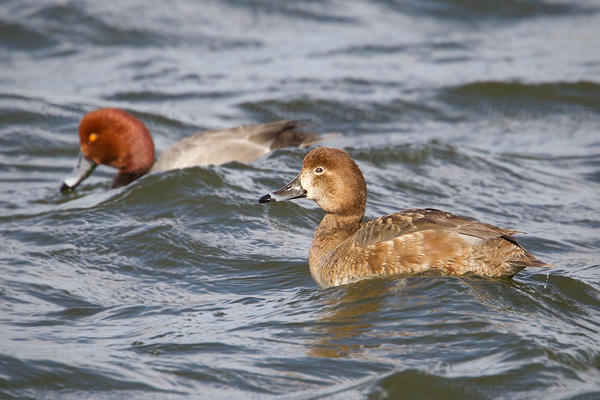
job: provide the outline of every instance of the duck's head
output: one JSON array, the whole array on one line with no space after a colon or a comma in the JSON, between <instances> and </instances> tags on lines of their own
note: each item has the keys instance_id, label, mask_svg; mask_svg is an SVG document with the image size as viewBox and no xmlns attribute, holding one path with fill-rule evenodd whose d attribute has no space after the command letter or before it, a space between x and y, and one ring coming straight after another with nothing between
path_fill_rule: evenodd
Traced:
<instances>
[{"instance_id":1,"label":"duck's head","mask_svg":"<svg viewBox=\"0 0 600 400\"><path fill-rule=\"evenodd\" d=\"M154 164L154 143L147 128L140 120L123 110L112 108L103 108L86 113L79 124L80 154L76 166L71 175L64 180L62 185L61 190L73 189L91 174L96 166L100 164L108 165L117 168L120 175L142 176Z\"/></svg>"},{"instance_id":2,"label":"duck's head","mask_svg":"<svg viewBox=\"0 0 600 400\"><path fill-rule=\"evenodd\" d=\"M259 202L264 203L272 201L282 201L305 197L314 201L327 213L339 215L362 215L365 210L367 190L364 178L360 170L352 158L343 150L324 147L320 147L313 150L306 155L303 162L301 171L295 179L280 189L262 197Z\"/></svg>"}]
</instances>

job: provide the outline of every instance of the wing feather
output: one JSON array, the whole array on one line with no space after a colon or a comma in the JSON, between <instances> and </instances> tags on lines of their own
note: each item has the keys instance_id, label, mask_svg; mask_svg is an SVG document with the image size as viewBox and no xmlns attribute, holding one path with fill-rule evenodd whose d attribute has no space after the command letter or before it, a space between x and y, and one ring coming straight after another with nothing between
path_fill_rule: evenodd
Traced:
<instances>
[{"instance_id":1,"label":"wing feather","mask_svg":"<svg viewBox=\"0 0 600 400\"><path fill-rule=\"evenodd\" d=\"M428 230L456 232L462 235L471 236L485 240L489 240L504 236L509 237L520 232L513 230L500 228L492 225L480 222L470 218L458 216L453 214L435 209L411 209L380 217L365 223L355 234L353 238L358 245L363 248L398 237L416 232Z\"/></svg>"}]
</instances>

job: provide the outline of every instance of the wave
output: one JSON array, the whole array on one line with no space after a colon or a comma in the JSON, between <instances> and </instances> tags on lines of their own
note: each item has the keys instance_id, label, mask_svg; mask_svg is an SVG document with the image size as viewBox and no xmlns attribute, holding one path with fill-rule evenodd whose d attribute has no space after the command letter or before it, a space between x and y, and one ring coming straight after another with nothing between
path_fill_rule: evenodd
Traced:
<instances>
[{"instance_id":1,"label":"wave","mask_svg":"<svg viewBox=\"0 0 600 400\"><path fill-rule=\"evenodd\" d=\"M450 108L466 114L485 115L498 114L504 117L535 118L541 116L564 114L570 115L574 118L585 118L596 117L600 116L600 84L590 81L531 83L487 81L471 83L441 90L437 99L443 102Z\"/></svg>"},{"instance_id":2,"label":"wave","mask_svg":"<svg viewBox=\"0 0 600 400\"><path fill-rule=\"evenodd\" d=\"M165 24L164 17L159 7L149 7L142 10L136 9L136 5L125 5L118 10L112 11L97 6L92 2L72 2L53 4L33 3L25 5L15 4L7 6L9 12L13 17L13 22L0 25L0 32L5 31L11 40L7 43L13 48L27 49L54 46L79 47L86 44L94 46L107 47L160 47L179 46L187 44L200 45L215 49L249 48L261 46L261 40L233 38L208 34L204 31L196 29L198 18L183 19L177 22L193 29L174 30L169 28L169 24ZM181 15L192 15L200 11L198 6ZM143 18L137 19L131 17L140 12L146 13ZM139 21L145 21L146 25L142 25ZM146 22L154 20L154 24Z\"/></svg>"},{"instance_id":3,"label":"wave","mask_svg":"<svg viewBox=\"0 0 600 400\"><path fill-rule=\"evenodd\" d=\"M310 122L318 126L354 125L365 124L417 121L424 119L436 119L445 117L437 109L422 104L400 99L395 99L385 103L373 101L357 102L343 102L325 99L311 98L299 98L284 101L273 99L240 103L238 107L254 116L257 120L291 119Z\"/></svg>"},{"instance_id":4,"label":"wave","mask_svg":"<svg viewBox=\"0 0 600 400\"><path fill-rule=\"evenodd\" d=\"M579 15L597 11L591 3L587 5L585 1L578 4L568 1L555 1L551 2L543 1L511 0L500 2L493 2L473 0L434 0L403 2L399 2L387 0L379 0L378 3L393 11L405 14L430 17L445 21L460 22L475 25L479 25L497 22L502 23L519 21L523 19L550 16Z\"/></svg>"},{"instance_id":5,"label":"wave","mask_svg":"<svg viewBox=\"0 0 600 400\"><path fill-rule=\"evenodd\" d=\"M3 39L0 43L0 47L12 50L34 50L46 47L50 47L56 45L58 42L52 38L26 25L1 21L0 22L0 35Z\"/></svg>"}]
</instances>

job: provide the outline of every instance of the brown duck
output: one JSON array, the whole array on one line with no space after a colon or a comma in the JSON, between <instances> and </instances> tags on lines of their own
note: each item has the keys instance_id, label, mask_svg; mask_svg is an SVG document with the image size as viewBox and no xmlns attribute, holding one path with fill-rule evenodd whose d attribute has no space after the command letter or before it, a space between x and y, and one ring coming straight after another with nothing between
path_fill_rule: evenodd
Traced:
<instances>
[{"instance_id":1,"label":"brown duck","mask_svg":"<svg viewBox=\"0 0 600 400\"><path fill-rule=\"evenodd\" d=\"M367 189L363 175L354 160L345 152L338 149L319 147L305 155L301 171L295 179L280 189L261 198L260 202L280 201L306 197L314 201L327 213L316 230L309 254L309 265L312 276L321 287L337 286L365 279L402 273L415 273L430 270L439 270L448 274L458 275L471 273L485 277L510 278L526 267L547 266L524 249L512 236L520 232L501 228L435 209L411 209L380 217L365 223L363 219L366 203Z\"/></svg>"}]
</instances>

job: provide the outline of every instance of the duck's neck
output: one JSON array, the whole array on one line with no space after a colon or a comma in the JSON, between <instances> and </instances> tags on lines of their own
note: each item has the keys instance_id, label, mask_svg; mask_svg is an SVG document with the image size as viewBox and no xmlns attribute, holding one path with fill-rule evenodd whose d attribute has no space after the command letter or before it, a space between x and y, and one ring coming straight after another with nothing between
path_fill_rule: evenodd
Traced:
<instances>
[{"instance_id":1,"label":"duck's neck","mask_svg":"<svg viewBox=\"0 0 600 400\"><path fill-rule=\"evenodd\" d=\"M155 161L154 143L150 134L146 127L140 121L136 121L141 124L138 128L138 135L130 135L125 137L128 144L124 147L130 151L123 158L120 163L111 165L120 170L113 180L113 188L125 186L149 172Z\"/></svg>"},{"instance_id":2,"label":"duck's neck","mask_svg":"<svg viewBox=\"0 0 600 400\"><path fill-rule=\"evenodd\" d=\"M119 171L113 180L112 188L115 188L127 185L149 172L154 162L154 151L152 139L148 134L132 148L136 148L136 154L126 158L127 161L125 165L118 165Z\"/></svg>"},{"instance_id":3,"label":"duck's neck","mask_svg":"<svg viewBox=\"0 0 600 400\"><path fill-rule=\"evenodd\" d=\"M115 188L125 186L132 182L136 180L147 173L150 167L145 167L136 171L128 172L119 172L114 178L112 183L112 187Z\"/></svg>"},{"instance_id":4,"label":"duck's neck","mask_svg":"<svg viewBox=\"0 0 600 400\"><path fill-rule=\"evenodd\" d=\"M323 287L331 286L331 276L327 277L327 271L322 268L331 263L330 257L336 249L348 240L360 228L363 215L342 216L331 214L327 214L320 223L315 232L313 241L309 251L309 266L311 274L318 284Z\"/></svg>"},{"instance_id":5,"label":"duck's neck","mask_svg":"<svg viewBox=\"0 0 600 400\"><path fill-rule=\"evenodd\" d=\"M344 215L326 214L316 230L314 236L313 244L311 248L311 252L315 251L318 252L327 251L338 246L354 234L360 227L363 216L362 214L350 215Z\"/></svg>"}]
</instances>

